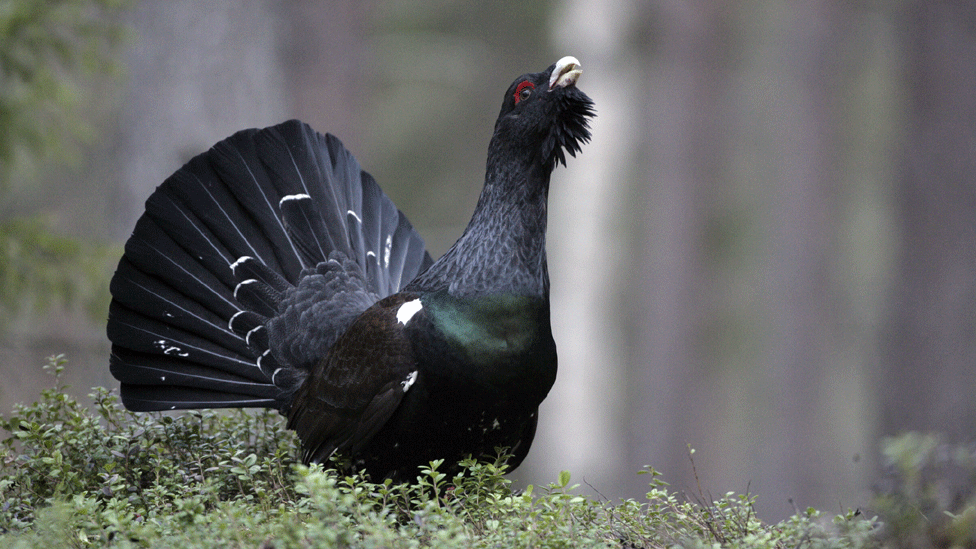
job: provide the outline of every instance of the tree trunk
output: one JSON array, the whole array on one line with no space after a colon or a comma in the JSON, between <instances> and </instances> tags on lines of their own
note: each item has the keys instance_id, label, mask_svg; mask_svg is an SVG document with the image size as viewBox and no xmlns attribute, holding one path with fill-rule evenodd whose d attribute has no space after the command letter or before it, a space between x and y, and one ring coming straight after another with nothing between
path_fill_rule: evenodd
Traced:
<instances>
[{"instance_id":1,"label":"tree trunk","mask_svg":"<svg viewBox=\"0 0 976 549\"><path fill-rule=\"evenodd\" d=\"M884 436L906 430L942 431L958 441L976 439L976 147L976 7L972 2L957 0L941 2L911 1L905 11L901 29L906 53L906 86L909 105L902 173L898 181L897 203L901 237L897 278L879 380L881 406L880 431Z\"/></svg>"},{"instance_id":2,"label":"tree trunk","mask_svg":"<svg viewBox=\"0 0 976 549\"><path fill-rule=\"evenodd\" d=\"M631 420L632 461L648 463L664 473L668 481L688 486L686 443L695 441L688 432L700 429L706 408L697 405L712 387L704 358L695 344L702 320L700 313L705 297L703 260L699 249L707 190L714 184L714 162L721 157L721 145L714 130L721 117L719 94L728 81L720 60L722 3L699 1L688 4L680 2L658 2L646 19L656 21L659 33L651 47L646 89L648 107L640 113L646 137L647 162L641 167L647 182L640 200L647 208L642 212L644 249L634 282L636 306L632 311L637 332Z\"/></svg>"},{"instance_id":3,"label":"tree trunk","mask_svg":"<svg viewBox=\"0 0 976 549\"><path fill-rule=\"evenodd\" d=\"M633 453L663 472L676 488L701 496L749 488L760 496L761 516L771 521L792 513L791 498L802 505L836 501L825 491L826 461L841 459L827 418L834 400L828 385L840 344L837 291L832 277L838 210L837 132L834 107L839 80L836 61L846 9L826 1L786 5L773 2L724 3L704 2L660 2L652 18L660 32L650 72L647 127L648 151L644 264L638 272L636 368ZM694 472L689 461L687 445L696 448Z\"/></svg>"},{"instance_id":4,"label":"tree trunk","mask_svg":"<svg viewBox=\"0 0 976 549\"><path fill-rule=\"evenodd\" d=\"M120 121L119 170L121 193L117 196L118 236L123 239L129 235L151 191L191 157L206 150L217 141L247 126L266 125L279 121L285 113L283 80L276 58L275 13L262 3L245 10L237 3L225 0L202 4L184 0L165 2L140 2L130 14L135 37L126 59L130 85Z\"/></svg>"}]
</instances>

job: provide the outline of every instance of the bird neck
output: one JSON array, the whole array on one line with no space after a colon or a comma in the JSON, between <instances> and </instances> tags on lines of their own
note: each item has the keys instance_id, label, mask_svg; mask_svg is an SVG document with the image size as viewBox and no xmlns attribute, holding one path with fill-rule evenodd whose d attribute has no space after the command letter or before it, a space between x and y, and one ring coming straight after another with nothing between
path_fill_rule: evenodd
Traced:
<instances>
[{"instance_id":1,"label":"bird neck","mask_svg":"<svg viewBox=\"0 0 976 549\"><path fill-rule=\"evenodd\" d=\"M430 269L410 285L420 290L446 290L451 294L461 297L506 293L547 298L549 290L545 245L549 172L540 163L521 158L517 155L494 154L489 156L484 187L480 196L473 216L462 236Z\"/></svg>"}]
</instances>

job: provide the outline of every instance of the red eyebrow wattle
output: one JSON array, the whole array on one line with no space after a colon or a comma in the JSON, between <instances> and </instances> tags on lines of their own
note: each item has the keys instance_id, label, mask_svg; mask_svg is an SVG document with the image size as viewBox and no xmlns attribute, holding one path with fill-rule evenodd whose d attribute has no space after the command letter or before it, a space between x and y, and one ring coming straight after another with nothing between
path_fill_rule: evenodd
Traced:
<instances>
[{"instance_id":1,"label":"red eyebrow wattle","mask_svg":"<svg viewBox=\"0 0 976 549\"><path fill-rule=\"evenodd\" d=\"M520 94L526 87L533 89L536 87L532 82L528 81L524 81L517 85L514 95L514 99L516 104L518 104L520 100Z\"/></svg>"}]
</instances>

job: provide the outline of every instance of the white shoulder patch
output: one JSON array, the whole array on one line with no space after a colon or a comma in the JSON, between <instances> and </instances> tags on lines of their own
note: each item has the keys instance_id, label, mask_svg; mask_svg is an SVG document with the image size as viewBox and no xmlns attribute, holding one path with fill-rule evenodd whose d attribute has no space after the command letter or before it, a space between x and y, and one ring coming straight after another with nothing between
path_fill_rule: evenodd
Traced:
<instances>
[{"instance_id":1,"label":"white shoulder patch","mask_svg":"<svg viewBox=\"0 0 976 549\"><path fill-rule=\"evenodd\" d=\"M403 391L406 392L416 381L418 375L418 371L414 371L409 373L407 377L401 384Z\"/></svg>"},{"instance_id":2,"label":"white shoulder patch","mask_svg":"<svg viewBox=\"0 0 976 549\"><path fill-rule=\"evenodd\" d=\"M422 309L422 304L419 298L404 303L397 309L396 317L399 322L404 325L418 312Z\"/></svg>"}]
</instances>

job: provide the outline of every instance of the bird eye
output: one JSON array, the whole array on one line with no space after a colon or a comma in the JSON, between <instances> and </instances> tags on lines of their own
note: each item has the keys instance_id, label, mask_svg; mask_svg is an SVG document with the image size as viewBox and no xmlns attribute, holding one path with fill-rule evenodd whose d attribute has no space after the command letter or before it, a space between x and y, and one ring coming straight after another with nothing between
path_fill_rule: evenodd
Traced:
<instances>
[{"instance_id":1,"label":"bird eye","mask_svg":"<svg viewBox=\"0 0 976 549\"><path fill-rule=\"evenodd\" d=\"M514 98L516 106L520 102L529 98L530 97L535 86L532 82L528 81L522 81L517 87L515 91Z\"/></svg>"}]
</instances>

